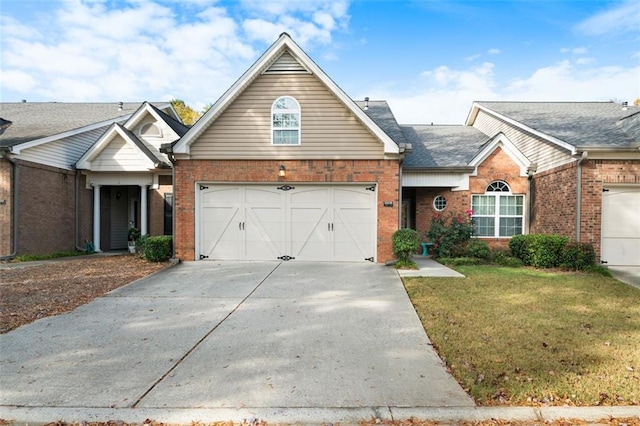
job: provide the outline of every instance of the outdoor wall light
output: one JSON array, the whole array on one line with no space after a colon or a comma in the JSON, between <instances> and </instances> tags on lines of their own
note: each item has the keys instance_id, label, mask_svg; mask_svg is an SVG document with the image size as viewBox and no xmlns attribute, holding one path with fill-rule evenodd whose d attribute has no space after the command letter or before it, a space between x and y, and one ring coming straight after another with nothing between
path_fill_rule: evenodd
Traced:
<instances>
[{"instance_id":1,"label":"outdoor wall light","mask_svg":"<svg viewBox=\"0 0 640 426\"><path fill-rule=\"evenodd\" d=\"M279 177L285 177L286 175L286 170L284 165L280 165L279 170Z\"/></svg>"}]
</instances>

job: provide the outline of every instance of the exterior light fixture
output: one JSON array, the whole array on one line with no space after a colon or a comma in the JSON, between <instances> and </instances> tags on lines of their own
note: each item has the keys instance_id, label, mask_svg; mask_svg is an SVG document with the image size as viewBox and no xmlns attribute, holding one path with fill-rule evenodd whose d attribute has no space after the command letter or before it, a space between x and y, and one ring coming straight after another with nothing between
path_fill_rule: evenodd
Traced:
<instances>
[{"instance_id":1,"label":"exterior light fixture","mask_svg":"<svg viewBox=\"0 0 640 426\"><path fill-rule=\"evenodd\" d=\"M364 108L363 108L366 112L369 108L369 97L365 97L364 100Z\"/></svg>"},{"instance_id":2,"label":"exterior light fixture","mask_svg":"<svg viewBox=\"0 0 640 426\"><path fill-rule=\"evenodd\" d=\"M285 177L286 175L286 170L284 165L280 165L279 170L279 177Z\"/></svg>"}]
</instances>

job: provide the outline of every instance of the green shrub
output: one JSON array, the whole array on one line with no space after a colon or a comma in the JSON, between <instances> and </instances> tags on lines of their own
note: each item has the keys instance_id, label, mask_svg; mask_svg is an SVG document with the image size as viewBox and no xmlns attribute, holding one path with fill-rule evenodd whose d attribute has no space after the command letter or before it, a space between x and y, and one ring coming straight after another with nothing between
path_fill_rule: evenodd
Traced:
<instances>
[{"instance_id":1,"label":"green shrub","mask_svg":"<svg viewBox=\"0 0 640 426\"><path fill-rule=\"evenodd\" d=\"M144 257L145 255L145 249L146 243L150 235L146 234L141 236L140 236L135 240L135 244L136 252L139 256L140 257Z\"/></svg>"},{"instance_id":2,"label":"green shrub","mask_svg":"<svg viewBox=\"0 0 640 426\"><path fill-rule=\"evenodd\" d=\"M514 255L521 260L526 266L533 266L537 268L547 268L556 267L562 264L563 258L563 248L568 243L569 239L563 236L552 234L529 234L527 235L517 235L512 237L509 243L509 247Z\"/></svg>"},{"instance_id":3,"label":"green shrub","mask_svg":"<svg viewBox=\"0 0 640 426\"><path fill-rule=\"evenodd\" d=\"M157 262L166 261L171 257L172 251L172 236L149 236L144 244L144 258L149 261Z\"/></svg>"},{"instance_id":4,"label":"green shrub","mask_svg":"<svg viewBox=\"0 0 640 426\"><path fill-rule=\"evenodd\" d=\"M472 211L469 210L464 213L434 214L430 224L430 228L425 234L427 239L434 243L435 252L437 257L456 257L463 256L466 251L467 244L473 235L474 231L472 217Z\"/></svg>"},{"instance_id":5,"label":"green shrub","mask_svg":"<svg viewBox=\"0 0 640 426\"><path fill-rule=\"evenodd\" d=\"M490 255L490 251L489 246L487 242L479 239L472 239L468 241L466 249L467 256L474 258L483 259L489 259Z\"/></svg>"},{"instance_id":6,"label":"green shrub","mask_svg":"<svg viewBox=\"0 0 640 426\"><path fill-rule=\"evenodd\" d=\"M415 270L419 269L417 263L411 260L400 260L395 263L394 267L397 269L404 269Z\"/></svg>"},{"instance_id":7,"label":"green shrub","mask_svg":"<svg viewBox=\"0 0 640 426\"><path fill-rule=\"evenodd\" d=\"M407 228L397 230L393 235L392 240L394 255L402 262L408 262L418 249L420 245L420 236L416 230Z\"/></svg>"},{"instance_id":8,"label":"green shrub","mask_svg":"<svg viewBox=\"0 0 640 426\"><path fill-rule=\"evenodd\" d=\"M516 268L523 266L523 262L518 258L511 255L510 252L501 250L499 251L495 251L491 253L490 259L491 263L502 266Z\"/></svg>"},{"instance_id":9,"label":"green shrub","mask_svg":"<svg viewBox=\"0 0 640 426\"><path fill-rule=\"evenodd\" d=\"M576 270L583 270L590 266L595 265L595 261L596 257L594 248L591 244L580 242L569 242L564 246L562 256L563 260L562 261L563 266Z\"/></svg>"}]
</instances>

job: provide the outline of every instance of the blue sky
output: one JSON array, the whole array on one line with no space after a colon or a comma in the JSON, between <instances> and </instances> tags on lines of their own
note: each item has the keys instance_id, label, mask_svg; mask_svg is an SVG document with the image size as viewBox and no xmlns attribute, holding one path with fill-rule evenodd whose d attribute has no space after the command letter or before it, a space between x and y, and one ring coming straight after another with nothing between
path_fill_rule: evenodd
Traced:
<instances>
[{"instance_id":1,"label":"blue sky","mask_svg":"<svg viewBox=\"0 0 640 426\"><path fill-rule=\"evenodd\" d=\"M0 93L1 101L158 101L179 98L197 109L216 100L285 30L351 98L387 99L400 123L463 124L473 100L572 101L633 101L640 96L640 1L549 1L450 1L428 0L404 1L244 0L232 2L211 0L1 0L0 5Z\"/></svg>"}]
</instances>

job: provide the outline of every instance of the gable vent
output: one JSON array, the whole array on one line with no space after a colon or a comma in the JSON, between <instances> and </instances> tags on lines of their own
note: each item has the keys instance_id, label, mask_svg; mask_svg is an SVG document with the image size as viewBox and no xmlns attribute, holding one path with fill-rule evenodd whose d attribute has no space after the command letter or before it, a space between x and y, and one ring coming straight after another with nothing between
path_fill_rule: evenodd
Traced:
<instances>
[{"instance_id":1,"label":"gable vent","mask_svg":"<svg viewBox=\"0 0 640 426\"><path fill-rule=\"evenodd\" d=\"M311 73L301 64L287 51L286 51L263 73L268 74L298 73Z\"/></svg>"}]
</instances>

